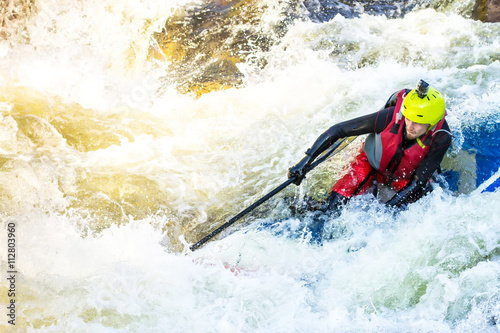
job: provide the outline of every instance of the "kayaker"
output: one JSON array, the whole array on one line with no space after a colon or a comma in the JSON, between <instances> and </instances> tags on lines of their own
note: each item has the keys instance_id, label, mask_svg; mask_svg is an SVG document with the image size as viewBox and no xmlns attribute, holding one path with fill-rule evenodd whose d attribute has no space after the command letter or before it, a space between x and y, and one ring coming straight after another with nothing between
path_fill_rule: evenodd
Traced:
<instances>
[{"instance_id":1,"label":"kayaker","mask_svg":"<svg viewBox=\"0 0 500 333\"><path fill-rule=\"evenodd\" d=\"M451 133L446 121L445 102L443 95L421 79L414 90L404 89L392 95L382 110L371 114L336 124L324 132L307 151L305 157L297 164L289 169L288 178L296 177L294 183L299 185L304 178L309 165L324 151L339 139L346 137L368 134L360 152L346 170L344 175L334 184L326 201L316 208L324 211L336 210L353 196L371 191L376 196L383 188L387 205L399 207L418 200L432 189L430 182L432 176L439 168L442 160L451 143Z\"/></svg>"}]
</instances>

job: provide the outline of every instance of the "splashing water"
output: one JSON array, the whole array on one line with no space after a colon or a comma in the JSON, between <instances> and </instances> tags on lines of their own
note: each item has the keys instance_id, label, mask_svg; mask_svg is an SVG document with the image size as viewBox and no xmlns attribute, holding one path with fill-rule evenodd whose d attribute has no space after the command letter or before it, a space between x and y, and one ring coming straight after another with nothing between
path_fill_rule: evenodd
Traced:
<instances>
[{"instance_id":1,"label":"splashing water","mask_svg":"<svg viewBox=\"0 0 500 333\"><path fill-rule=\"evenodd\" d=\"M273 0L196 2L176 1L103 1L67 2L47 0L14 2L0 36L0 174L1 244L14 237L16 258L13 264L6 245L0 246L1 269L4 276L15 267L15 297L10 294L11 282L4 277L0 283L1 328L10 331L95 332L342 332L495 331L500 312L499 192L480 194L472 191L498 168L498 104L500 100L500 25L470 20L472 1L371 2L335 1L278 2ZM305 226L314 222L312 216L291 217L282 196L324 196L360 144L359 140L316 169L299 188L291 186L217 239L193 253L184 249L285 180L286 172L325 129L340 121L377 111L395 90L412 87L422 77L445 95L454 142L442 165L453 181L397 214L366 196L353 199L338 217L325 217L330 235L321 245L308 241ZM15 300L15 326L10 324L7 306Z\"/></svg>"}]
</instances>

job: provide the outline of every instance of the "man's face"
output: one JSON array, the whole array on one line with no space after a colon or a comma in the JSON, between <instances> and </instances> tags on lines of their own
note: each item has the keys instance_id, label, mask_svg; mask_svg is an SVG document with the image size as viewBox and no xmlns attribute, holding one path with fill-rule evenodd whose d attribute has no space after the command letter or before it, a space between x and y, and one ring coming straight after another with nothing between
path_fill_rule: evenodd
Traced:
<instances>
[{"instance_id":1,"label":"man's face","mask_svg":"<svg viewBox=\"0 0 500 333\"><path fill-rule=\"evenodd\" d=\"M425 134L430 126L429 124L422 124L414 122L406 118L405 119L405 123L406 127L407 137L409 140L413 140Z\"/></svg>"}]
</instances>

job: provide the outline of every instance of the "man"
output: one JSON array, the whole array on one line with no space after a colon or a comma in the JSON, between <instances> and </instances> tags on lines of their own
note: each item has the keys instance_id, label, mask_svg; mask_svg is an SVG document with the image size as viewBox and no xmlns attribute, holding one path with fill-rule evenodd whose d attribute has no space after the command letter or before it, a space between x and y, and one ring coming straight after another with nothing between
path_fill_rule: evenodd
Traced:
<instances>
[{"instance_id":1,"label":"man","mask_svg":"<svg viewBox=\"0 0 500 333\"><path fill-rule=\"evenodd\" d=\"M365 193L372 188L376 196L381 187L392 192L385 204L398 207L416 201L431 190L429 182L433 174L437 171L444 156L451 143L451 134L445 118L445 103L443 95L421 79L414 90L404 89L392 95L386 103L385 108L375 113L350 120L332 126L317 139L301 161L289 170L289 178L295 177L294 183L299 185L304 177L310 164L325 150L341 138L368 134L362 150L348 169L345 175L335 183L326 201L320 209L324 211L337 209L355 195Z\"/></svg>"}]
</instances>

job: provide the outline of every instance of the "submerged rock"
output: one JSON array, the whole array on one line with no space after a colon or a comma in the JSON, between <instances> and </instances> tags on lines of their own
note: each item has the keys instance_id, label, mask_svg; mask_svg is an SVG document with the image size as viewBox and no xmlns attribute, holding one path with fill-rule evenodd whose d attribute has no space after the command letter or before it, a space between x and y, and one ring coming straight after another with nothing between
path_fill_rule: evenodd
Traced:
<instances>
[{"instance_id":1,"label":"submerged rock","mask_svg":"<svg viewBox=\"0 0 500 333\"><path fill-rule=\"evenodd\" d=\"M29 35L27 30L26 23L32 13L36 11L35 0L0 0L0 40L9 40L12 44L28 42L29 40Z\"/></svg>"},{"instance_id":2,"label":"submerged rock","mask_svg":"<svg viewBox=\"0 0 500 333\"><path fill-rule=\"evenodd\" d=\"M500 22L500 0L477 0L473 9L472 16L475 19L480 20L484 22Z\"/></svg>"}]
</instances>

